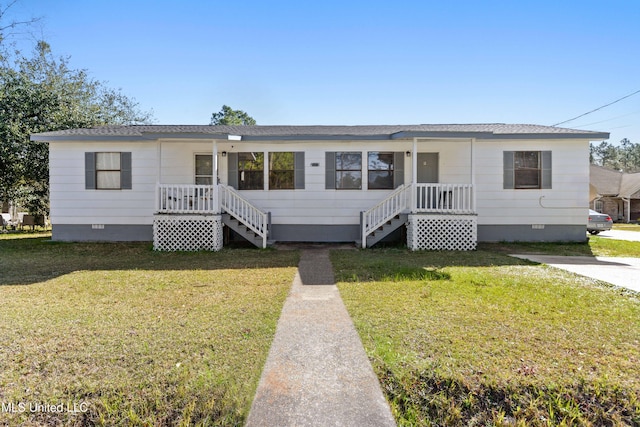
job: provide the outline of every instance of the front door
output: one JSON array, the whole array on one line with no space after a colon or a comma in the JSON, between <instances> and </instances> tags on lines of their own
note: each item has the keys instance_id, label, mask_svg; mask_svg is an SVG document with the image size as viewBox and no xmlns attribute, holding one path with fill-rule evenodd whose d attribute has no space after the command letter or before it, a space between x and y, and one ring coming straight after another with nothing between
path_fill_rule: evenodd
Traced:
<instances>
[{"instance_id":1,"label":"front door","mask_svg":"<svg viewBox=\"0 0 640 427\"><path fill-rule=\"evenodd\" d=\"M438 178L439 172L438 168L439 158L439 153L417 153L417 183L438 183L439 179Z\"/></svg>"},{"instance_id":2,"label":"front door","mask_svg":"<svg viewBox=\"0 0 640 427\"><path fill-rule=\"evenodd\" d=\"M438 183L439 179L439 171L438 167L439 161L439 153L417 153L417 183ZM417 203L417 207L421 209L434 209L437 205L438 192L437 188L433 187L418 186Z\"/></svg>"}]
</instances>

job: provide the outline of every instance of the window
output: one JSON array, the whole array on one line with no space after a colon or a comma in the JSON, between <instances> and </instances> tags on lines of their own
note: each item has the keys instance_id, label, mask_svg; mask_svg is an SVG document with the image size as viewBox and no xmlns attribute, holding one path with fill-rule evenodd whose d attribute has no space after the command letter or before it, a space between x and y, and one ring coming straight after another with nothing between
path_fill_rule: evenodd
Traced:
<instances>
[{"instance_id":1,"label":"window","mask_svg":"<svg viewBox=\"0 0 640 427\"><path fill-rule=\"evenodd\" d=\"M213 158L211 154L207 155L195 155L195 185L213 185Z\"/></svg>"},{"instance_id":2,"label":"window","mask_svg":"<svg viewBox=\"0 0 640 427\"><path fill-rule=\"evenodd\" d=\"M238 154L238 190L264 190L264 153L260 152L242 152Z\"/></svg>"},{"instance_id":3,"label":"window","mask_svg":"<svg viewBox=\"0 0 640 427\"><path fill-rule=\"evenodd\" d=\"M514 152L514 188L520 189L533 188L540 188L541 169L540 160L540 153L533 151L528 151L524 152Z\"/></svg>"},{"instance_id":4,"label":"window","mask_svg":"<svg viewBox=\"0 0 640 427\"><path fill-rule=\"evenodd\" d=\"M85 152L85 189L92 189L116 190L132 188L131 152Z\"/></svg>"},{"instance_id":5,"label":"window","mask_svg":"<svg viewBox=\"0 0 640 427\"><path fill-rule=\"evenodd\" d=\"M368 152L368 189L394 189L394 152Z\"/></svg>"},{"instance_id":6,"label":"window","mask_svg":"<svg viewBox=\"0 0 640 427\"><path fill-rule=\"evenodd\" d=\"M604 205L603 201L602 200L598 200L594 202L594 210L595 210L600 213L603 213Z\"/></svg>"},{"instance_id":7,"label":"window","mask_svg":"<svg viewBox=\"0 0 640 427\"><path fill-rule=\"evenodd\" d=\"M96 189L121 189L120 175L121 169L120 153L96 153Z\"/></svg>"},{"instance_id":8,"label":"window","mask_svg":"<svg viewBox=\"0 0 640 427\"><path fill-rule=\"evenodd\" d=\"M269 154L269 189L277 190L280 189L295 189L295 160L293 152L273 152Z\"/></svg>"},{"instance_id":9,"label":"window","mask_svg":"<svg viewBox=\"0 0 640 427\"><path fill-rule=\"evenodd\" d=\"M358 152L337 152L335 155L335 189L362 189L362 153Z\"/></svg>"},{"instance_id":10,"label":"window","mask_svg":"<svg viewBox=\"0 0 640 427\"><path fill-rule=\"evenodd\" d=\"M504 151L504 189L551 189L551 151Z\"/></svg>"}]
</instances>

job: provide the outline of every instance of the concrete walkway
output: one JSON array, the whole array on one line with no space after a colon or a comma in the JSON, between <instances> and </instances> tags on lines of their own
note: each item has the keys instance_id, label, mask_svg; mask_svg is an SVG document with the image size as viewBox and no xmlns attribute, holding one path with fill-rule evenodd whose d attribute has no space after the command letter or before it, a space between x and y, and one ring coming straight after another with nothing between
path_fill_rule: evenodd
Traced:
<instances>
[{"instance_id":1,"label":"concrete walkway","mask_svg":"<svg viewBox=\"0 0 640 427\"><path fill-rule=\"evenodd\" d=\"M355 329L342 301L335 283L327 249L304 249L302 253L298 271L280 317L275 335L248 418L246 426L396 426L390 410Z\"/></svg>"}]
</instances>

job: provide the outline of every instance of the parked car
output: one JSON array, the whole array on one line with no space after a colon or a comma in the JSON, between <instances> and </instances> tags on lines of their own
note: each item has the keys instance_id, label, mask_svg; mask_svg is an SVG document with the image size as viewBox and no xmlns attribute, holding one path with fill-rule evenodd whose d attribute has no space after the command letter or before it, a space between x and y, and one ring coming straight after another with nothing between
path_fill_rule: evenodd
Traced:
<instances>
[{"instance_id":1,"label":"parked car","mask_svg":"<svg viewBox=\"0 0 640 427\"><path fill-rule=\"evenodd\" d=\"M613 223L612 219L609 215L600 213L593 210L589 210L589 214L588 221L587 230L590 234L595 235L602 231L611 230Z\"/></svg>"}]
</instances>

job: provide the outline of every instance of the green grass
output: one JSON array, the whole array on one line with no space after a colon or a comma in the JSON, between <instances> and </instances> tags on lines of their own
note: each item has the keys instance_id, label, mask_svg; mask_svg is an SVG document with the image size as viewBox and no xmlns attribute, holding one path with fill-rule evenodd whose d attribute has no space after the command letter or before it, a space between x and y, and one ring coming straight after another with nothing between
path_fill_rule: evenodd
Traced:
<instances>
[{"instance_id":1,"label":"green grass","mask_svg":"<svg viewBox=\"0 0 640 427\"><path fill-rule=\"evenodd\" d=\"M628 223L630 224L624 223L614 223L613 225L613 229L616 230L631 231L635 231L640 232L640 224L636 223Z\"/></svg>"},{"instance_id":2,"label":"green grass","mask_svg":"<svg viewBox=\"0 0 640 427\"><path fill-rule=\"evenodd\" d=\"M275 329L280 312L296 270L298 255L296 251L226 250L216 253L156 253L146 244L53 243L48 238L17 234L0 236L0 337L0 403L26 404L26 412L0 413L0 420L11 425L242 425L248 412ZM28 404L75 405L87 411L76 413L30 412Z\"/></svg>"},{"instance_id":3,"label":"green grass","mask_svg":"<svg viewBox=\"0 0 640 427\"><path fill-rule=\"evenodd\" d=\"M334 251L331 255L341 295L352 317L398 423L404 426L483 425L638 425L640 420L640 302L637 295L621 292L594 281L552 268L535 265L509 257L497 250L495 245L483 246L475 252L410 252L403 250ZM520 252L520 245L499 245L504 251Z\"/></svg>"},{"instance_id":4,"label":"green grass","mask_svg":"<svg viewBox=\"0 0 640 427\"><path fill-rule=\"evenodd\" d=\"M505 254L524 253L536 253L538 254L576 256L607 256L630 257L640 257L640 242L633 241L617 240L595 236L590 236L587 243L528 243L524 242L518 243L481 243L477 246L484 252L497 252Z\"/></svg>"}]
</instances>

